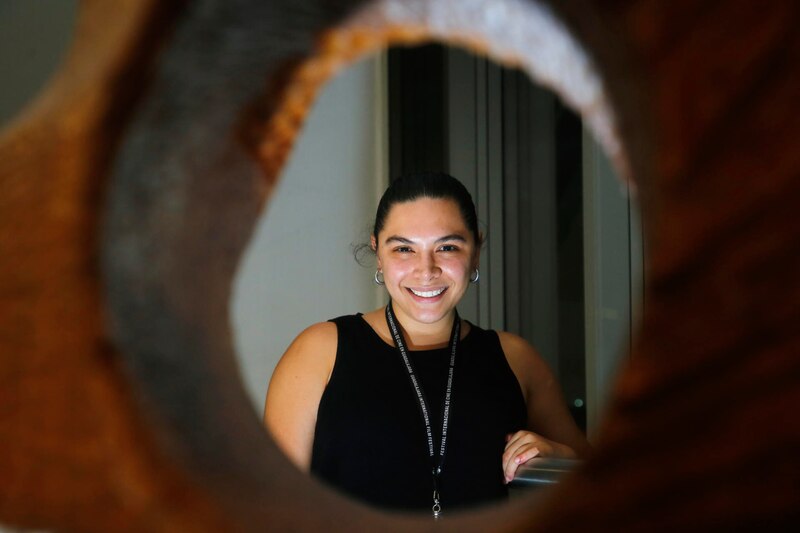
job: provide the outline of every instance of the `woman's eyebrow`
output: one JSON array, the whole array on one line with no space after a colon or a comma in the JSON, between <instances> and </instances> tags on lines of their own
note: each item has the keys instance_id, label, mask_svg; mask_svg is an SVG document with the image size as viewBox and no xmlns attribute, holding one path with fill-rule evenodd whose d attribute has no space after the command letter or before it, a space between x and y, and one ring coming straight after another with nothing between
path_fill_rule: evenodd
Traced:
<instances>
[{"instance_id":1,"label":"woman's eyebrow","mask_svg":"<svg viewBox=\"0 0 800 533\"><path fill-rule=\"evenodd\" d=\"M437 239L436 242L453 241L454 241L466 242L466 238L463 235L459 234L451 234L444 236Z\"/></svg>"},{"instance_id":2,"label":"woman's eyebrow","mask_svg":"<svg viewBox=\"0 0 800 533\"><path fill-rule=\"evenodd\" d=\"M386 238L384 242L387 243L394 242L398 242L404 244L413 244L415 243L411 240L400 236L394 235Z\"/></svg>"},{"instance_id":3,"label":"woman's eyebrow","mask_svg":"<svg viewBox=\"0 0 800 533\"><path fill-rule=\"evenodd\" d=\"M448 241L453 241L466 242L466 238L460 234L450 234L439 238L437 238L435 242L438 243ZM414 244L414 241L410 239L396 235L393 235L386 238L384 242L387 243L396 242L404 244Z\"/></svg>"}]
</instances>

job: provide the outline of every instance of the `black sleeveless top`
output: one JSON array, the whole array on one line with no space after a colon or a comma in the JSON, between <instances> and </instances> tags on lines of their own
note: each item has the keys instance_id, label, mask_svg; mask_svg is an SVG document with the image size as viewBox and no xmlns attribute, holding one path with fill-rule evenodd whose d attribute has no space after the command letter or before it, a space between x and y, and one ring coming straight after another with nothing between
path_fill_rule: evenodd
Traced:
<instances>
[{"instance_id":1,"label":"black sleeveless top","mask_svg":"<svg viewBox=\"0 0 800 533\"><path fill-rule=\"evenodd\" d=\"M432 474L425 430L415 393L400 355L394 346L387 344L359 314L336 318L338 341L335 365L319 404L311 461L311 472L323 481L356 498L380 507L402 510L430 511L432 503ZM455 366L447 449L440 482L441 503L444 511L507 498L507 488L503 482L502 459L506 435L526 427L527 411L519 384L507 362L496 332L473 326L460 343ZM408 353L427 398L437 452L441 437L441 417L449 363L449 348L413 352Z\"/></svg>"}]
</instances>

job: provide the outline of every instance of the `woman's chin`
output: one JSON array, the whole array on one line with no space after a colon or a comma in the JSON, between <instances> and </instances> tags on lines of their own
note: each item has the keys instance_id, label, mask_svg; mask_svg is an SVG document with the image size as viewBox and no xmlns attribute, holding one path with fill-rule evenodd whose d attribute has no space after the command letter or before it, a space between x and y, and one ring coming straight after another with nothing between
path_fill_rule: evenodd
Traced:
<instances>
[{"instance_id":1,"label":"woman's chin","mask_svg":"<svg viewBox=\"0 0 800 533\"><path fill-rule=\"evenodd\" d=\"M453 307L440 302L440 305L424 303L419 305L413 300L410 305L404 307L403 312L410 319L422 324L434 324L444 319L449 317Z\"/></svg>"}]
</instances>

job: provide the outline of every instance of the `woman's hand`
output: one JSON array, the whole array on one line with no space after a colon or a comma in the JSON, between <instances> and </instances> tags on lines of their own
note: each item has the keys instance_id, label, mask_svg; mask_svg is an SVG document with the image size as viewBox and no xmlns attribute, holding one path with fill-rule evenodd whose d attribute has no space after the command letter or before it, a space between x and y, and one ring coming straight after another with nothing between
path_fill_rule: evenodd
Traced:
<instances>
[{"instance_id":1,"label":"woman's hand","mask_svg":"<svg viewBox=\"0 0 800 533\"><path fill-rule=\"evenodd\" d=\"M506 436L507 442L502 460L505 482L508 483L514 479L518 467L534 457L575 458L577 454L569 447L547 439L530 431L521 430Z\"/></svg>"}]
</instances>

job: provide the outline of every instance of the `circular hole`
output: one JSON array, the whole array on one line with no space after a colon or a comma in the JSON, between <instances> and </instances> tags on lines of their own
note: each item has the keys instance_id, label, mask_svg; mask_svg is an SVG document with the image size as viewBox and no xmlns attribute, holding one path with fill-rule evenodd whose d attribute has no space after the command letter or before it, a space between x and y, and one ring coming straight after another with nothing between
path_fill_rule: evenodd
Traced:
<instances>
[{"instance_id":1,"label":"circular hole","mask_svg":"<svg viewBox=\"0 0 800 533\"><path fill-rule=\"evenodd\" d=\"M301 63L294 61L284 93L273 93L254 120L268 118L259 138L258 125L247 131L255 159L247 159L239 144L228 137L221 139L217 132L236 124L235 116L255 92L257 72L240 78L203 74L177 107L172 89L144 106L145 114L129 131L130 142L123 145L110 202L105 251L106 278L117 341L131 367L144 403L158 423L159 437L170 443L174 456L225 506L262 513L270 490L234 494L219 479L239 479L239 486L271 487L274 479L282 480L281 498L289 505L299 505L303 498L314 494L322 507L338 505L336 495L315 488L276 457L260 426L236 414L247 407L236 374L226 314L234 269L258 207L257 192L272 187L316 89L345 62L392 43L411 44L433 38L502 58L506 64L522 65L525 71L557 88L571 106L580 110L618 163L625 160L616 143L612 119L604 94L589 61L550 14L543 12L517 17L521 4L500 2L511 11L493 10L489 20L478 10L454 10L446 32L431 20L419 22L404 18L404 7L384 13L398 26L374 25L355 15L355 27L348 22L319 37L320 49ZM182 87L184 71L168 60L163 88ZM506 35L521 35L512 31L497 33L499 13L500 28L525 28L523 43L503 42ZM491 231L497 227L492 218L505 218L503 206L480 215ZM275 58L266 62L272 82L288 64ZM506 276L506 265L497 263L490 280ZM236 67L246 67L257 54L241 54ZM493 187L498 180L481 181L476 173L474 187ZM217 66L213 58L202 56L196 64ZM501 320L489 305L489 327L498 327L491 319ZM256 163L260 165L267 183L257 182ZM475 306L475 322L481 324L482 303ZM282 312L278 301L264 318ZM552 71L552 65L571 65L564 72ZM179 46L171 59L191 52ZM528 278L517 262L519 283ZM490 235L489 248L503 241ZM453 168L447 169L463 178L468 174ZM308 514L300 519L318 520L318 514ZM496 30L480 34L487 24ZM557 350L541 349L554 358ZM189 39L178 39L184 48ZM529 35L536 43L524 42Z\"/></svg>"},{"instance_id":2,"label":"circular hole","mask_svg":"<svg viewBox=\"0 0 800 533\"><path fill-rule=\"evenodd\" d=\"M642 265L641 234L631 214L637 210L624 183L615 176L610 163L578 118L550 92L534 85L526 74L453 47L430 45L417 48L394 48L345 69L322 89L286 164L279 183L249 245L236 280L232 312L243 377L252 403L261 412L271 372L294 337L308 326L344 314L369 311L386 303L385 291L373 283L374 264L359 266L353 258L352 245L367 241L375 206L390 177L430 168L450 171L466 184L474 198L487 240L481 252L481 284L471 289L459 305L460 314L478 326L515 332L535 346L559 379L566 398L577 398L567 406L582 431L595 432L621 354L627 352L636 316Z\"/></svg>"}]
</instances>

